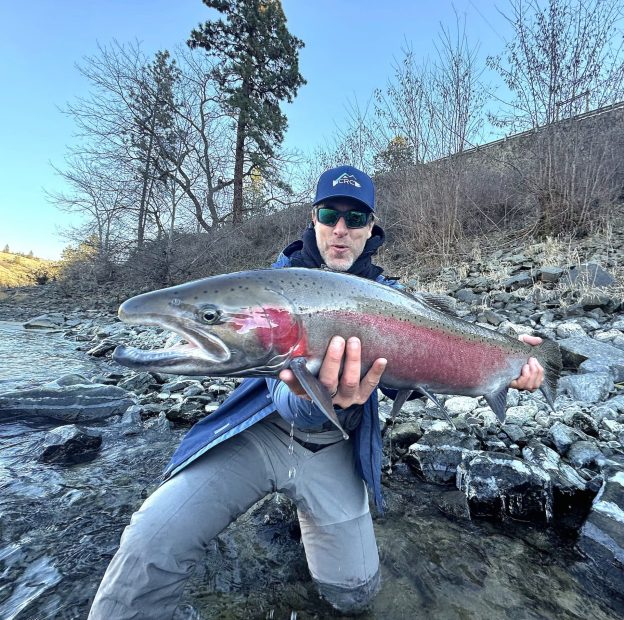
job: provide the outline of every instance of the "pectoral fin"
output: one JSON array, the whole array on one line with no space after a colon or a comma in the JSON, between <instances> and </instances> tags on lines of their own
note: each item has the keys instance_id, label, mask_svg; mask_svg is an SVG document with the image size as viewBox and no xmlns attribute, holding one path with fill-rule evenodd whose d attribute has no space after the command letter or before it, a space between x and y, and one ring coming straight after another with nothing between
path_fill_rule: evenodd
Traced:
<instances>
[{"instance_id":1,"label":"pectoral fin","mask_svg":"<svg viewBox=\"0 0 624 620\"><path fill-rule=\"evenodd\" d=\"M391 417L393 421L396 416L400 411L403 406L411 394L413 390L409 389L410 390L399 390L394 400L391 412Z\"/></svg>"},{"instance_id":2,"label":"pectoral fin","mask_svg":"<svg viewBox=\"0 0 624 620\"><path fill-rule=\"evenodd\" d=\"M487 403L492 409L501 423L504 423L506 415L506 407L508 388L507 386L495 393L484 396Z\"/></svg>"},{"instance_id":3,"label":"pectoral fin","mask_svg":"<svg viewBox=\"0 0 624 620\"><path fill-rule=\"evenodd\" d=\"M350 438L342 427L334 410L331 396L328 391L311 372L307 369L305 357L298 357L291 360L289 366L301 385L308 395L324 414L341 432L345 440Z\"/></svg>"}]
</instances>

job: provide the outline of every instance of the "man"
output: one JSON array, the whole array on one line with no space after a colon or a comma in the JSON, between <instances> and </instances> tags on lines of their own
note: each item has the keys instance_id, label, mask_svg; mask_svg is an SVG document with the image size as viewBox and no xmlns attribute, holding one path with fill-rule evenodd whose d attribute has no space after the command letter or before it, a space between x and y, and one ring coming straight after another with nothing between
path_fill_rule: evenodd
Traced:
<instances>
[{"instance_id":1,"label":"man","mask_svg":"<svg viewBox=\"0 0 624 620\"><path fill-rule=\"evenodd\" d=\"M250 379L243 382L217 411L194 426L178 448L165 472L166 480L133 516L96 595L89 618L105 620L132 618L171 618L188 577L202 557L207 543L252 505L270 493L280 490L296 503L309 570L322 596L341 612L356 613L364 609L379 589L379 561L366 488L371 489L375 503L381 508L381 438L378 421L376 388L386 367L386 359L377 359L361 379L361 345L358 339L334 337L329 344L318 378L328 388L341 423L351 438L344 442L341 434L311 402L290 369L282 371L278 379ZM374 221L375 200L373 182L366 174L348 165L323 172L318 182L311 223L300 240L287 247L274 265L278 268L294 266L347 272L396 287L371 260L384 240L384 232ZM532 358L512 387L535 390L542 383L543 369ZM224 426L231 430L214 439Z\"/></svg>"}]
</instances>

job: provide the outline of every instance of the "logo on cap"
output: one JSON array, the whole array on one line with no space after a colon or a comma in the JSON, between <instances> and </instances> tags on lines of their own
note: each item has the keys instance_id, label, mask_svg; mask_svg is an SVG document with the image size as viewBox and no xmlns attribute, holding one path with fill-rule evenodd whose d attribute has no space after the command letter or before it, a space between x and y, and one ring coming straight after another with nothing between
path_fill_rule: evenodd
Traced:
<instances>
[{"instance_id":1,"label":"logo on cap","mask_svg":"<svg viewBox=\"0 0 624 620\"><path fill-rule=\"evenodd\" d=\"M337 178L333 180L332 185L334 187L339 184L347 184L352 185L358 188L361 188L361 184L359 183L354 175L350 175L345 172Z\"/></svg>"}]
</instances>

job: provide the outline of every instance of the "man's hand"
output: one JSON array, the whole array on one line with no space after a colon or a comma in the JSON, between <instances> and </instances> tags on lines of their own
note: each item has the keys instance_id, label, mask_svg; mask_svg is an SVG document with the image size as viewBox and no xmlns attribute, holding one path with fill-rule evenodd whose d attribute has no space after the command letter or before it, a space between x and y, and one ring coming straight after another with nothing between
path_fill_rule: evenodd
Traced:
<instances>
[{"instance_id":1,"label":"man's hand","mask_svg":"<svg viewBox=\"0 0 624 620\"><path fill-rule=\"evenodd\" d=\"M345 408L355 404L364 404L376 388L387 365L387 360L383 358L376 359L364 377L360 381L361 371L361 344L359 339L355 337L349 338L347 342L341 336L334 336L330 342L318 376L319 380L328 390L332 397L332 404ZM291 391L298 396L308 398L307 394L294 375L291 370L282 370L279 375L280 380L287 384ZM340 366L345 357L342 375L340 377Z\"/></svg>"},{"instance_id":2,"label":"man's hand","mask_svg":"<svg viewBox=\"0 0 624 620\"><path fill-rule=\"evenodd\" d=\"M519 377L510 383L510 387L518 389L522 389L530 391L534 391L540 387L543 381L544 375L544 370L536 358L531 357L523 367ZM531 345L536 346L542 343L542 339L538 337L524 334L519 336L519 340Z\"/></svg>"}]
</instances>

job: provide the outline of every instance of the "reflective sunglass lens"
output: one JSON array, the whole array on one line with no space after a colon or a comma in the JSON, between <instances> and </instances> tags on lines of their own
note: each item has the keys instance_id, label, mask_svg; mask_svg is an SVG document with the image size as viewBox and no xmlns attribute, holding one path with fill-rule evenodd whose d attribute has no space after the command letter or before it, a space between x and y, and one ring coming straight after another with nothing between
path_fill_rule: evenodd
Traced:
<instances>
[{"instance_id":1,"label":"reflective sunglass lens","mask_svg":"<svg viewBox=\"0 0 624 620\"><path fill-rule=\"evenodd\" d=\"M335 226L342 215L344 217L346 226L349 228L360 228L367 225L369 218L369 214L361 211L353 211L341 212L331 208L319 208L317 212L317 216L320 223L330 226Z\"/></svg>"}]
</instances>

